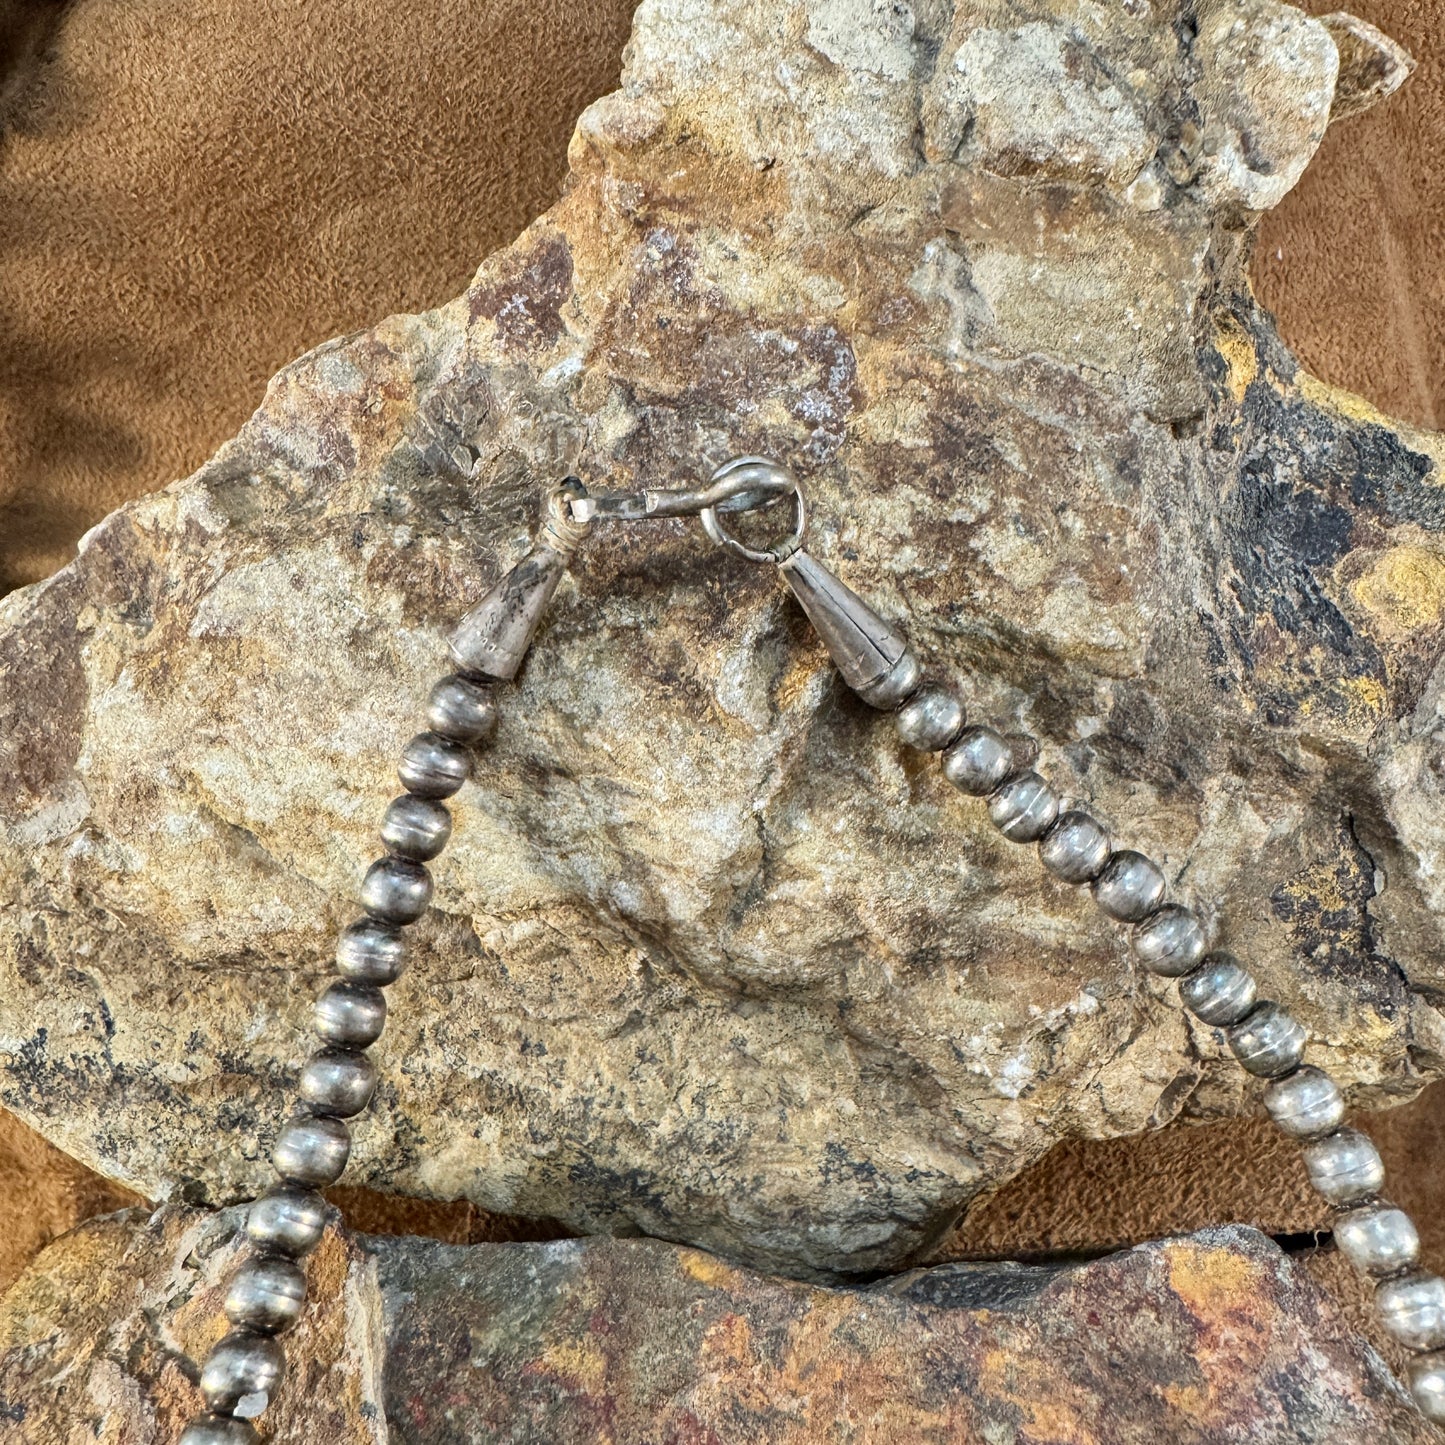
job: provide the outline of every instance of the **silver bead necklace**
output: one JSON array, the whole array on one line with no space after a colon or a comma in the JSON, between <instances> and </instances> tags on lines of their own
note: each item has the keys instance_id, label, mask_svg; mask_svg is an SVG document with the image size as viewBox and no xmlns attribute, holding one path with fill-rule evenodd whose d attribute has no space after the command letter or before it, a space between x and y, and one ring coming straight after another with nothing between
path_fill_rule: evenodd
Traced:
<instances>
[{"instance_id":1,"label":"silver bead necklace","mask_svg":"<svg viewBox=\"0 0 1445 1445\"><path fill-rule=\"evenodd\" d=\"M1106 829L1087 812L1065 804L1042 775L1020 764L1015 743L988 725L967 724L962 701L950 686L928 680L902 629L884 620L806 550L807 510L803 489L789 470L762 457L738 457L718 468L705 488L595 497L574 477L551 492L538 542L460 623L449 644L457 670L432 688L426 708L427 728L404 745L398 772L405 791L386 808L380 831L388 853L368 867L359 894L365 916L344 929L337 948L338 974L315 1004L314 1029L322 1043L299 1075L302 1111L283 1127L270 1156L280 1182L251 1205L245 1229L252 1249L230 1279L224 1308L232 1327L201 1365L199 1382L208 1410L186 1426L179 1445L254 1445L260 1438L254 1423L278 1390L286 1361L279 1337L300 1317L307 1289L301 1261L320 1241L329 1213L320 1191L341 1178L352 1146L348 1120L368 1107L378 1075L365 1051L382 1033L388 1008L382 989L398 979L405 962L404 928L424 915L432 897L428 864L447 845L453 822L445 803L471 775L471 749L487 743L497 724L492 685L514 678L574 553L596 522L697 516L710 539L742 559L776 566L822 638L844 682L870 706L893 714L899 739L910 748L941 754L943 774L960 792L985 799L993 824L1011 841L1036 844L1042 866L1064 883L1088 887L1100 911L1129 928L1133 953L1152 973L1179 981L1180 1000L1202 1023L1220 1030L1241 1067L1263 1080L1266 1111L1283 1133L1301 1142L1311 1184L1336 1211L1334 1241L1353 1266L1376 1282L1375 1302L1385 1329L1410 1350L1409 1388L1426 1418L1445 1425L1445 1279L1418 1269L1419 1237L1409 1216L1380 1197L1385 1172L1367 1135L1343 1124L1342 1090L1326 1072L1303 1062L1307 1032L1280 1003L1258 999L1255 980L1235 958L1210 949L1202 922L1189 908L1165 900L1165 875L1139 851L1115 848ZM729 532L723 518L790 502L793 525L783 539L759 549Z\"/></svg>"}]
</instances>

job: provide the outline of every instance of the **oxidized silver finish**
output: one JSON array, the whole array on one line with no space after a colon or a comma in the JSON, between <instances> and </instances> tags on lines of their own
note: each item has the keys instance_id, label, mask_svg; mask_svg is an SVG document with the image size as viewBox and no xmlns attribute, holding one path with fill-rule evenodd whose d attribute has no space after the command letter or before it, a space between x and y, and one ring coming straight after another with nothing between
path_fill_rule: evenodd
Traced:
<instances>
[{"instance_id":1,"label":"oxidized silver finish","mask_svg":"<svg viewBox=\"0 0 1445 1445\"><path fill-rule=\"evenodd\" d=\"M1062 881L1077 884L1093 881L1110 857L1111 847L1108 833L1093 817L1080 810L1070 810L1060 815L1053 826L1039 842L1039 857L1045 868Z\"/></svg>"},{"instance_id":2,"label":"oxidized silver finish","mask_svg":"<svg viewBox=\"0 0 1445 1445\"><path fill-rule=\"evenodd\" d=\"M964 727L964 707L951 688L932 682L921 687L895 713L895 724L900 740L909 746L922 751L934 752L949 747Z\"/></svg>"},{"instance_id":3,"label":"oxidized silver finish","mask_svg":"<svg viewBox=\"0 0 1445 1445\"><path fill-rule=\"evenodd\" d=\"M398 768L398 775L404 787L411 793L430 799L444 798L455 794L465 783L470 773L471 760L465 746L429 731L416 735L404 746Z\"/></svg>"},{"instance_id":4,"label":"oxidized silver finish","mask_svg":"<svg viewBox=\"0 0 1445 1445\"><path fill-rule=\"evenodd\" d=\"M1237 1060L1249 1072L1260 1077L1270 1078L1289 1072L1300 1063L1307 1040L1306 1030L1286 1011L1274 1001L1261 1001L1244 1019L1229 1030L1226 1037Z\"/></svg>"},{"instance_id":5,"label":"oxidized silver finish","mask_svg":"<svg viewBox=\"0 0 1445 1445\"><path fill-rule=\"evenodd\" d=\"M386 1019L387 1005L385 996L376 987L352 981L339 981L329 984L314 1005L313 1026L315 1033L328 1043L349 1048L365 1048L381 1036Z\"/></svg>"},{"instance_id":6,"label":"oxidized silver finish","mask_svg":"<svg viewBox=\"0 0 1445 1445\"><path fill-rule=\"evenodd\" d=\"M325 1187L335 1183L343 1171L350 1153L351 1142L348 1127L339 1120L327 1117L310 1116L293 1120L282 1131L273 1149L271 1159L277 1173L285 1182L315 1187Z\"/></svg>"},{"instance_id":7,"label":"oxidized silver finish","mask_svg":"<svg viewBox=\"0 0 1445 1445\"><path fill-rule=\"evenodd\" d=\"M536 546L496 583L490 592L461 620L448 643L450 654L462 672L500 681L514 678L567 568L573 550L586 533L588 519L578 513L579 504L587 501L586 489L574 478L569 478L548 497L549 519Z\"/></svg>"},{"instance_id":8,"label":"oxidized silver finish","mask_svg":"<svg viewBox=\"0 0 1445 1445\"><path fill-rule=\"evenodd\" d=\"M1333 1204L1342 1206L1356 1204L1378 1192L1384 1181L1384 1168L1376 1147L1366 1135L1354 1129L1340 1129L1334 1133L1306 1144L1302 1152L1312 1185L1321 1196Z\"/></svg>"},{"instance_id":9,"label":"oxidized silver finish","mask_svg":"<svg viewBox=\"0 0 1445 1445\"><path fill-rule=\"evenodd\" d=\"M430 861L441 853L450 837L452 826L451 814L440 801L407 793L393 800L385 812L380 830L380 837L392 853L416 861Z\"/></svg>"},{"instance_id":10,"label":"oxidized silver finish","mask_svg":"<svg viewBox=\"0 0 1445 1445\"><path fill-rule=\"evenodd\" d=\"M737 456L720 465L703 488L669 490L649 489L636 494L616 495L588 494L571 501L569 511L573 518L585 524L597 520L633 521L759 510L800 492L799 482L788 469L772 459L758 456Z\"/></svg>"},{"instance_id":11,"label":"oxidized silver finish","mask_svg":"<svg viewBox=\"0 0 1445 1445\"><path fill-rule=\"evenodd\" d=\"M260 1249L298 1257L309 1253L321 1241L329 1216L329 1209L323 1197L312 1191L281 1185L263 1195L252 1204L248 1213L246 1231L251 1242Z\"/></svg>"},{"instance_id":12,"label":"oxidized silver finish","mask_svg":"<svg viewBox=\"0 0 1445 1445\"><path fill-rule=\"evenodd\" d=\"M1416 1265L1420 1251L1419 1235L1412 1221L1405 1212L1393 1206L1380 1205L1358 1209L1342 1216L1335 1223L1334 1236L1337 1247L1356 1269L1371 1275L1388 1276Z\"/></svg>"},{"instance_id":13,"label":"oxidized silver finish","mask_svg":"<svg viewBox=\"0 0 1445 1445\"><path fill-rule=\"evenodd\" d=\"M1384 1281L1377 1289L1376 1304L1382 1322L1393 1336L1411 1349L1422 1351L1445 1349L1445 1281L1432 1274L1421 1272L1401 1279Z\"/></svg>"},{"instance_id":14,"label":"oxidized silver finish","mask_svg":"<svg viewBox=\"0 0 1445 1445\"><path fill-rule=\"evenodd\" d=\"M1306 1032L1279 1004L1255 1001L1255 980L1226 954L1204 955L1204 929L1190 909L1162 905L1165 882L1159 867L1132 849L1111 853L1107 832L1082 810L1059 815L1058 796L1037 772L1017 772L1011 744L990 727L965 728L962 704L948 688L922 684L922 669L901 628L885 620L804 549L808 510L802 487L787 469L763 457L738 457L718 468L705 488L595 498L573 477L552 493L538 543L462 621L449 644L461 672L437 682L426 705L429 729L406 744L399 772L409 795L392 801L381 828L391 855L370 865L360 894L370 917L349 925L338 943L337 964L344 981L332 984L316 1004L316 1031L326 1043L301 1071L300 1094L314 1111L285 1125L271 1155L283 1183L253 1204L246 1234L261 1253L242 1264L229 1285L225 1312L239 1327L214 1346L201 1371L201 1389L212 1411L187 1426L180 1445L257 1445L256 1431L232 1412L246 1397L250 1414L265 1408L281 1377L285 1357L272 1334L292 1325L304 1307L305 1277L295 1260L316 1247L330 1215L318 1190L341 1177L352 1142L345 1122L368 1104L376 1084L375 1067L360 1051L383 1031L387 1003L375 985L395 981L406 957L398 926L418 918L430 903L433 884L423 864L441 852L452 830L449 811L435 800L455 794L471 771L466 745L485 741L497 725L488 680L514 677L572 555L595 519L632 520L697 515L710 539L749 561L775 563L820 634L846 683L875 708L898 708L897 733L911 747L944 752L943 773L960 790L989 798L991 819L1011 839L1037 842L1044 867L1065 881L1090 883L1100 910L1135 927L1134 951L1153 972L1181 979L1180 998L1205 1024L1228 1027L1228 1043L1245 1070L1272 1080L1265 1105L1283 1132L1305 1140L1304 1157L1315 1189L1336 1206L1356 1206L1338 1220L1335 1240L1357 1269L1381 1278L1376 1301L1387 1329L1423 1356L1410 1368L1411 1389L1427 1417L1445 1424L1445 1280L1422 1273L1401 1276L1419 1257L1419 1234L1403 1211L1370 1201L1384 1181L1379 1154L1365 1135L1338 1127L1344 1108L1339 1088L1321 1070L1300 1067ZM791 532L767 549L750 548L725 529L721 516L768 507L787 498L795 510Z\"/></svg>"},{"instance_id":15,"label":"oxidized silver finish","mask_svg":"<svg viewBox=\"0 0 1445 1445\"><path fill-rule=\"evenodd\" d=\"M1133 949L1140 961L1153 972L1163 977L1176 978L1187 975L1203 957L1207 944L1202 924L1192 911L1179 905L1165 905L1136 926L1133 937Z\"/></svg>"},{"instance_id":16,"label":"oxidized silver finish","mask_svg":"<svg viewBox=\"0 0 1445 1445\"><path fill-rule=\"evenodd\" d=\"M1006 739L989 726L974 726L967 729L944 754L942 764L943 775L959 790L975 796L985 796L993 792L1015 769L1012 749Z\"/></svg>"},{"instance_id":17,"label":"oxidized silver finish","mask_svg":"<svg viewBox=\"0 0 1445 1445\"><path fill-rule=\"evenodd\" d=\"M233 1324L265 1333L277 1333L289 1328L299 1317L304 1305L306 1293L305 1275L292 1259L271 1256L248 1259L232 1277L225 1300L225 1313Z\"/></svg>"},{"instance_id":18,"label":"oxidized silver finish","mask_svg":"<svg viewBox=\"0 0 1445 1445\"><path fill-rule=\"evenodd\" d=\"M476 745L489 739L496 730L497 710L489 687L458 675L443 677L432 689L427 704L427 720L432 731L442 736L470 745Z\"/></svg>"},{"instance_id":19,"label":"oxidized silver finish","mask_svg":"<svg viewBox=\"0 0 1445 1445\"><path fill-rule=\"evenodd\" d=\"M1342 1122L1345 1112L1344 1098L1336 1082L1321 1069L1303 1066L1271 1083L1264 1095L1265 1106L1275 1124L1287 1135L1301 1139L1315 1138L1332 1132Z\"/></svg>"},{"instance_id":20,"label":"oxidized silver finish","mask_svg":"<svg viewBox=\"0 0 1445 1445\"><path fill-rule=\"evenodd\" d=\"M1015 842L1035 842L1045 834L1057 818L1059 801L1054 791L1038 773L1029 771L1008 779L990 796L988 805L991 820L1004 836Z\"/></svg>"},{"instance_id":21,"label":"oxidized silver finish","mask_svg":"<svg viewBox=\"0 0 1445 1445\"><path fill-rule=\"evenodd\" d=\"M1408 1374L1411 1391L1418 1406L1427 1419L1435 1423L1445 1425L1445 1353L1431 1353L1411 1361L1408 1367Z\"/></svg>"},{"instance_id":22,"label":"oxidized silver finish","mask_svg":"<svg viewBox=\"0 0 1445 1445\"><path fill-rule=\"evenodd\" d=\"M1257 986L1253 976L1228 953L1216 952L1206 956L1196 970L1180 983L1180 1000L1206 1025L1222 1027L1236 1023L1248 1014L1256 1002Z\"/></svg>"},{"instance_id":23,"label":"oxidized silver finish","mask_svg":"<svg viewBox=\"0 0 1445 1445\"><path fill-rule=\"evenodd\" d=\"M406 963L406 947L404 937L398 927L372 918L365 918L348 925L339 938L336 956L337 968L343 977L365 984L380 985L390 984L400 977Z\"/></svg>"},{"instance_id":24,"label":"oxidized silver finish","mask_svg":"<svg viewBox=\"0 0 1445 1445\"><path fill-rule=\"evenodd\" d=\"M921 680L921 667L902 630L884 620L807 551L798 550L779 565L779 569L825 644L844 681L870 705L884 710L895 706L915 690Z\"/></svg>"},{"instance_id":25,"label":"oxidized silver finish","mask_svg":"<svg viewBox=\"0 0 1445 1445\"><path fill-rule=\"evenodd\" d=\"M420 918L430 904L433 888L432 881L426 867L410 860L388 856L371 864L364 878L359 895L362 906L376 919L395 924L408 924Z\"/></svg>"},{"instance_id":26,"label":"oxidized silver finish","mask_svg":"<svg viewBox=\"0 0 1445 1445\"><path fill-rule=\"evenodd\" d=\"M782 563L802 548L807 533L808 519L806 497L799 483L787 470L764 458L742 457L726 463L715 472L707 494L721 494L720 499L698 508L698 514L705 534L714 542L742 559L757 563ZM790 493L793 505L793 522L790 532L765 549L751 548L729 533L720 520L720 512L757 510Z\"/></svg>"},{"instance_id":27,"label":"oxidized silver finish","mask_svg":"<svg viewBox=\"0 0 1445 1445\"><path fill-rule=\"evenodd\" d=\"M370 1101L377 1081L376 1066L363 1054L351 1050L332 1047L318 1051L308 1060L301 1073L298 1085L299 1096L318 1113L343 1118L351 1117L361 1112Z\"/></svg>"},{"instance_id":28,"label":"oxidized silver finish","mask_svg":"<svg viewBox=\"0 0 1445 1445\"><path fill-rule=\"evenodd\" d=\"M1092 885L1092 893L1097 906L1108 916L1123 922L1139 922L1158 907L1164 895L1165 881L1162 872L1151 860L1134 850L1119 850L1112 855Z\"/></svg>"},{"instance_id":29,"label":"oxidized silver finish","mask_svg":"<svg viewBox=\"0 0 1445 1445\"><path fill-rule=\"evenodd\" d=\"M651 489L627 495L584 495L569 500L568 515L583 526L596 521L632 521L697 516L710 540L742 558L755 563L782 563L803 545L808 523L806 496L794 474L774 460L757 456L738 456L718 467L705 487L673 490ZM766 549L751 548L727 531L720 519L721 514L761 510L790 497L794 514L790 533Z\"/></svg>"},{"instance_id":30,"label":"oxidized silver finish","mask_svg":"<svg viewBox=\"0 0 1445 1445\"><path fill-rule=\"evenodd\" d=\"M279 1382L284 1368L284 1355L280 1344L269 1336L246 1330L236 1330L224 1337L213 1347L202 1368L199 1384L202 1395L213 1410L230 1412L247 1395L272 1396Z\"/></svg>"}]
</instances>

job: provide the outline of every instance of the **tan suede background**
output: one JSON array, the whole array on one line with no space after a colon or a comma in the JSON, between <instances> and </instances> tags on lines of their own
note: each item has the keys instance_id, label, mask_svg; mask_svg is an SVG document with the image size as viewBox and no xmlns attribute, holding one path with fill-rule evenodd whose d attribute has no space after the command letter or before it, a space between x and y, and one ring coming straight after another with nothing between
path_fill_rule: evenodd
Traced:
<instances>
[{"instance_id":1,"label":"tan suede background","mask_svg":"<svg viewBox=\"0 0 1445 1445\"><path fill-rule=\"evenodd\" d=\"M482 258L554 201L564 174L566 141L579 110L615 85L633 0L331 0L312 6L290 0L0 0L0 63L9 51L10 71L0 90L0 592L47 574L70 556L77 536L118 504L192 471L255 409L267 378L288 360L331 336L362 327L392 312L422 310L460 293Z\"/></svg>"},{"instance_id":2,"label":"tan suede background","mask_svg":"<svg viewBox=\"0 0 1445 1445\"><path fill-rule=\"evenodd\" d=\"M63 564L81 531L123 500L190 472L250 413L270 373L306 347L397 310L418 310L459 292L480 259L548 204L562 181L566 140L576 112L614 84L631 11L629 0L415 0L408 6L341 0L321 6L215 0L0 0L0 592ZM1439 262L1445 225L1445 53L1440 0L1357 0L1354 10L1408 46L1422 63L1412 81L1381 109L1333 129L1303 183L1262 225L1256 283L1290 343L1313 371L1419 424L1445 423L1445 270ZM1022 1255L1094 1250L1212 1222L1242 1219L1283 1235L1323 1227L1326 1213L1309 1194L1296 1153L1254 1121L1062 1147L975 1211L939 1255ZM132 1201L0 1114L0 1289L44 1242L82 1217ZM1415 1213L1437 1266L1445 1263L1445 1089L1375 1120L1397 1198ZM455 1241L549 1235L548 1226L496 1219L463 1205L422 1205L343 1188L334 1196L359 1228L431 1233ZM1363 1292L1326 1259L1318 1265L1363 1320Z\"/></svg>"}]
</instances>

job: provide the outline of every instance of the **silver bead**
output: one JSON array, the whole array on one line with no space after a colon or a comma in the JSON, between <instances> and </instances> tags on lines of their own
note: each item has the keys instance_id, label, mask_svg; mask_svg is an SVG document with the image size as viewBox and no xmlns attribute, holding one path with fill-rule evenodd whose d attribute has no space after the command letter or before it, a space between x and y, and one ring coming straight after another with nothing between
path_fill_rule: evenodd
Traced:
<instances>
[{"instance_id":1,"label":"silver bead","mask_svg":"<svg viewBox=\"0 0 1445 1445\"><path fill-rule=\"evenodd\" d=\"M1180 1000L1205 1024L1216 1027L1224 1027L1238 1022L1253 1008L1257 997L1257 986L1253 976L1231 956L1220 951L1205 956L1198 968L1180 983Z\"/></svg>"},{"instance_id":2,"label":"silver bead","mask_svg":"<svg viewBox=\"0 0 1445 1445\"><path fill-rule=\"evenodd\" d=\"M1206 942L1203 926L1193 911L1178 905L1168 905L1159 909L1135 927L1133 939L1134 951L1142 963L1154 973L1164 977L1175 978L1188 974L1205 954Z\"/></svg>"},{"instance_id":3,"label":"silver bead","mask_svg":"<svg viewBox=\"0 0 1445 1445\"><path fill-rule=\"evenodd\" d=\"M202 1395L213 1411L229 1412L247 1395L262 1395L268 1398L274 1393L284 1368L284 1353L280 1344L269 1336L238 1329L225 1336L213 1347L202 1366L199 1384Z\"/></svg>"},{"instance_id":4,"label":"silver bead","mask_svg":"<svg viewBox=\"0 0 1445 1445\"><path fill-rule=\"evenodd\" d=\"M1058 796L1045 780L1036 772L1025 772L1007 780L989 798L990 819L1004 836L1015 842L1036 842L1051 827L1058 815L1059 805Z\"/></svg>"},{"instance_id":5,"label":"silver bead","mask_svg":"<svg viewBox=\"0 0 1445 1445\"><path fill-rule=\"evenodd\" d=\"M304 1272L292 1260L275 1256L247 1259L232 1278L225 1300L225 1312L233 1324L265 1333L275 1333L287 1329L298 1319L304 1305L306 1288Z\"/></svg>"},{"instance_id":6,"label":"silver bead","mask_svg":"<svg viewBox=\"0 0 1445 1445\"><path fill-rule=\"evenodd\" d=\"M380 831L381 838L392 853L416 861L429 861L442 852L452 832L452 818L447 808L436 800L405 793L391 802L384 815Z\"/></svg>"},{"instance_id":7,"label":"silver bead","mask_svg":"<svg viewBox=\"0 0 1445 1445\"><path fill-rule=\"evenodd\" d=\"M1126 922L1139 922L1158 907L1164 895L1165 881L1161 870L1149 859L1136 851L1125 849L1113 853L1092 885L1093 896L1098 907L1111 918Z\"/></svg>"},{"instance_id":8,"label":"silver bead","mask_svg":"<svg viewBox=\"0 0 1445 1445\"><path fill-rule=\"evenodd\" d=\"M246 1232L248 1237L257 1248L296 1257L309 1253L320 1241L329 1218L329 1207L320 1195L310 1191L282 1186L273 1189L255 1201L248 1212Z\"/></svg>"},{"instance_id":9,"label":"silver bead","mask_svg":"<svg viewBox=\"0 0 1445 1445\"><path fill-rule=\"evenodd\" d=\"M360 901L368 913L382 921L400 924L410 923L422 916L430 902L433 890L431 877L423 865L406 859L388 857L376 860L368 869L359 892Z\"/></svg>"},{"instance_id":10,"label":"silver bead","mask_svg":"<svg viewBox=\"0 0 1445 1445\"><path fill-rule=\"evenodd\" d=\"M331 1044L349 1048L365 1048L381 1036L387 1016L386 997L376 988L348 981L337 981L328 985L314 1005L313 1028L318 1037Z\"/></svg>"},{"instance_id":11,"label":"silver bead","mask_svg":"<svg viewBox=\"0 0 1445 1445\"><path fill-rule=\"evenodd\" d=\"M340 936L336 953L337 970L346 978L362 984L385 985L394 982L403 972L406 961L406 947L404 936L397 928L375 919L364 918L347 926Z\"/></svg>"},{"instance_id":12,"label":"silver bead","mask_svg":"<svg viewBox=\"0 0 1445 1445\"><path fill-rule=\"evenodd\" d=\"M1335 1081L1319 1068L1303 1066L1271 1083L1264 1094L1265 1107L1276 1125L1284 1133L1294 1138L1309 1139L1331 1133L1340 1125L1345 1113L1344 1098Z\"/></svg>"},{"instance_id":13,"label":"silver bead","mask_svg":"<svg viewBox=\"0 0 1445 1445\"><path fill-rule=\"evenodd\" d=\"M1241 1021L1228 1030L1226 1037L1232 1052L1245 1071L1260 1077L1272 1078L1290 1071L1300 1063L1307 1040L1306 1030L1286 1011L1274 1001L1262 1001Z\"/></svg>"},{"instance_id":14,"label":"silver bead","mask_svg":"<svg viewBox=\"0 0 1445 1445\"><path fill-rule=\"evenodd\" d=\"M317 1187L322 1187L335 1183L344 1170L349 1156L351 1143L347 1126L339 1120L327 1117L308 1116L294 1120L284 1127L273 1149L272 1162L278 1174L287 1182Z\"/></svg>"},{"instance_id":15,"label":"silver bead","mask_svg":"<svg viewBox=\"0 0 1445 1445\"><path fill-rule=\"evenodd\" d=\"M924 751L935 752L948 747L957 737L964 725L964 707L952 690L940 684L927 684L919 689L895 714L895 723L899 738L908 746Z\"/></svg>"},{"instance_id":16,"label":"silver bead","mask_svg":"<svg viewBox=\"0 0 1445 1445\"><path fill-rule=\"evenodd\" d=\"M1394 1337L1413 1350L1422 1351L1438 1350L1445 1346L1445 1281L1434 1275L1421 1272L1401 1279L1385 1281L1377 1288L1376 1305L1383 1324Z\"/></svg>"},{"instance_id":17,"label":"silver bead","mask_svg":"<svg viewBox=\"0 0 1445 1445\"><path fill-rule=\"evenodd\" d=\"M1433 1423L1445 1425L1445 1353L1431 1353L1412 1360L1408 1367L1408 1376L1412 1394L1423 1415Z\"/></svg>"},{"instance_id":18,"label":"silver bead","mask_svg":"<svg viewBox=\"0 0 1445 1445\"><path fill-rule=\"evenodd\" d=\"M303 1067L298 1086L300 1097L318 1113L344 1118L356 1115L369 1103L377 1081L377 1072L373 1063L363 1054L345 1049L328 1048L315 1053Z\"/></svg>"},{"instance_id":19,"label":"silver bead","mask_svg":"<svg viewBox=\"0 0 1445 1445\"><path fill-rule=\"evenodd\" d=\"M456 793L466 781L470 771L470 758L465 746L429 731L416 735L403 748L398 774L403 785L408 791L424 797L443 798Z\"/></svg>"},{"instance_id":20,"label":"silver bead","mask_svg":"<svg viewBox=\"0 0 1445 1445\"><path fill-rule=\"evenodd\" d=\"M1080 884L1093 880L1109 859L1111 848L1107 831L1087 813L1079 810L1071 810L1060 815L1053 826L1039 842L1040 860L1048 870L1063 881Z\"/></svg>"},{"instance_id":21,"label":"silver bead","mask_svg":"<svg viewBox=\"0 0 1445 1445\"><path fill-rule=\"evenodd\" d=\"M426 716L431 729L439 735L470 745L482 743L494 734L497 722L497 711L489 687L456 675L442 678L432 689L427 704Z\"/></svg>"},{"instance_id":22,"label":"silver bead","mask_svg":"<svg viewBox=\"0 0 1445 1445\"><path fill-rule=\"evenodd\" d=\"M1405 1212L1388 1204L1357 1209L1340 1217L1335 1223L1334 1236L1337 1247L1357 1270L1373 1275L1389 1275L1413 1266L1419 1258L1420 1240L1413 1222Z\"/></svg>"},{"instance_id":23,"label":"silver bead","mask_svg":"<svg viewBox=\"0 0 1445 1445\"><path fill-rule=\"evenodd\" d=\"M1367 1136L1354 1129L1341 1129L1330 1135L1306 1144L1302 1152L1311 1183L1318 1193L1332 1204L1344 1206L1357 1203L1378 1192L1384 1181L1384 1168L1377 1150Z\"/></svg>"},{"instance_id":24,"label":"silver bead","mask_svg":"<svg viewBox=\"0 0 1445 1445\"><path fill-rule=\"evenodd\" d=\"M984 796L993 792L1014 770L1013 752L1008 742L993 729L985 726L974 726L965 730L958 739L943 755L942 770L948 781L963 792L977 796Z\"/></svg>"},{"instance_id":25,"label":"silver bead","mask_svg":"<svg viewBox=\"0 0 1445 1445\"><path fill-rule=\"evenodd\" d=\"M260 1437L249 1421L232 1416L207 1414L196 1418L187 1425L180 1437L178 1445L259 1445Z\"/></svg>"}]
</instances>

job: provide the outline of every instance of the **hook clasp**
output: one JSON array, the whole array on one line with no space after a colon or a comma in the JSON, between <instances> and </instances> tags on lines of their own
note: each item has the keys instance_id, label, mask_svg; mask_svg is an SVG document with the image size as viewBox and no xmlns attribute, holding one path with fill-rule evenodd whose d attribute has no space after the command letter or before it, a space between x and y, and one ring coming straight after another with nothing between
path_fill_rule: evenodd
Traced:
<instances>
[{"instance_id":1,"label":"hook clasp","mask_svg":"<svg viewBox=\"0 0 1445 1445\"><path fill-rule=\"evenodd\" d=\"M596 520L632 521L697 516L711 540L749 561L781 563L801 548L807 527L806 501L799 481L787 468L770 459L751 455L733 458L715 470L705 487L674 490L649 489L635 494L588 496L570 499L569 508L572 520L584 525ZM750 548L727 531L720 519L721 514L747 512L767 508L789 497L793 499L794 521L790 534L765 549Z\"/></svg>"}]
</instances>

